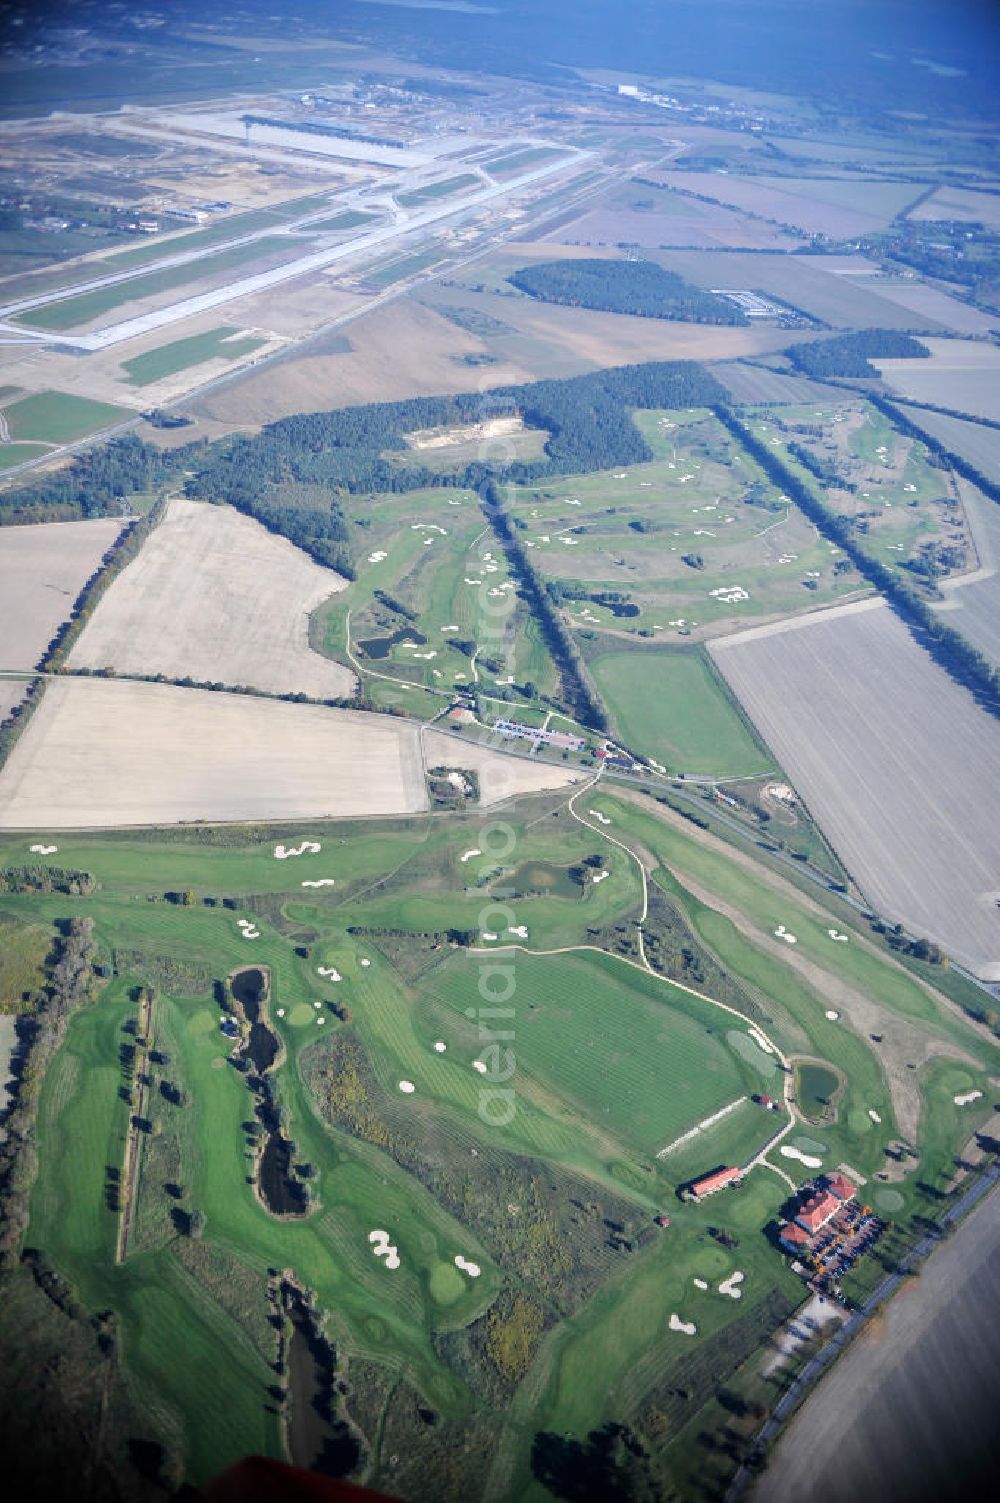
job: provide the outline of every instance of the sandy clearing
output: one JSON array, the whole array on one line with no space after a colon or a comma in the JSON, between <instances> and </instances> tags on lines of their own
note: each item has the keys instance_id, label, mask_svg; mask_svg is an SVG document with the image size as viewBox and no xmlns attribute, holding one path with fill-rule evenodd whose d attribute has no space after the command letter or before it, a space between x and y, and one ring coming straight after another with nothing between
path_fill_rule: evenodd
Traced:
<instances>
[{"instance_id":1,"label":"sandy clearing","mask_svg":"<svg viewBox=\"0 0 1000 1503\"><path fill-rule=\"evenodd\" d=\"M357 685L352 671L313 652L308 642L308 617L317 606L347 585L343 577L314 563L301 550L230 507L174 498L135 560L126 567L107 591L69 657L70 667L113 667L120 673L155 673L251 687L278 693L297 691L319 698L350 696Z\"/></svg>"},{"instance_id":2,"label":"sandy clearing","mask_svg":"<svg viewBox=\"0 0 1000 1503\"><path fill-rule=\"evenodd\" d=\"M61 623L68 617L79 593L121 531L120 518L7 527L0 529L0 669L30 669L36 665Z\"/></svg>"},{"instance_id":3,"label":"sandy clearing","mask_svg":"<svg viewBox=\"0 0 1000 1503\"><path fill-rule=\"evenodd\" d=\"M223 821L395 814L421 811L428 807L417 728L388 717L144 683L67 678L54 680L0 776L0 827L34 830L178 823L196 820Z\"/></svg>"},{"instance_id":4,"label":"sandy clearing","mask_svg":"<svg viewBox=\"0 0 1000 1503\"><path fill-rule=\"evenodd\" d=\"M717 641L708 650L874 908L916 933L937 940L952 956L984 979L1000 980L1000 915L994 831L1000 827L1000 726L922 650L896 615L879 603L874 608L820 612L800 620L789 630L762 628Z\"/></svg>"},{"instance_id":5,"label":"sandy clearing","mask_svg":"<svg viewBox=\"0 0 1000 1503\"><path fill-rule=\"evenodd\" d=\"M471 740L463 741L449 733L425 728L422 732L424 760L427 767L443 766L456 769L474 770L478 776L481 804L490 806L517 795L560 788L581 780L585 774L578 769L530 760L521 756L499 753L484 745Z\"/></svg>"}]
</instances>

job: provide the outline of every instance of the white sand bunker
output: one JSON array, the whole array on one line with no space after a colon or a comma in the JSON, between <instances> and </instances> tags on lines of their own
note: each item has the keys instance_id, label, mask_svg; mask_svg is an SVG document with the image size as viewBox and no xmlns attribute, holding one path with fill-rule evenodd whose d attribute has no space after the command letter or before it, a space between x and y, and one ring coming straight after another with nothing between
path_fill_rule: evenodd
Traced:
<instances>
[{"instance_id":1,"label":"white sand bunker","mask_svg":"<svg viewBox=\"0 0 1000 1503\"><path fill-rule=\"evenodd\" d=\"M849 941L849 935L840 932L834 928L830 928L827 932L830 938L836 942L845 943Z\"/></svg>"},{"instance_id":2,"label":"white sand bunker","mask_svg":"<svg viewBox=\"0 0 1000 1503\"><path fill-rule=\"evenodd\" d=\"M461 863L465 863L474 857L483 854L480 848L471 848L462 854L460 858Z\"/></svg>"},{"instance_id":3,"label":"white sand bunker","mask_svg":"<svg viewBox=\"0 0 1000 1503\"><path fill-rule=\"evenodd\" d=\"M482 1060L477 1059L472 1062L473 1067L479 1074L487 1074L487 1066Z\"/></svg>"},{"instance_id":4,"label":"white sand bunker","mask_svg":"<svg viewBox=\"0 0 1000 1503\"><path fill-rule=\"evenodd\" d=\"M440 1054L445 1052L447 1047L445 1041L434 1041L433 1047L434 1051Z\"/></svg>"},{"instance_id":5,"label":"white sand bunker","mask_svg":"<svg viewBox=\"0 0 1000 1503\"><path fill-rule=\"evenodd\" d=\"M58 845L32 844L29 848L30 852L41 855L49 855L58 852Z\"/></svg>"},{"instance_id":6,"label":"white sand bunker","mask_svg":"<svg viewBox=\"0 0 1000 1503\"><path fill-rule=\"evenodd\" d=\"M610 871L605 870L593 875L592 882L595 885L600 883L610 876Z\"/></svg>"},{"instance_id":7,"label":"white sand bunker","mask_svg":"<svg viewBox=\"0 0 1000 1503\"><path fill-rule=\"evenodd\" d=\"M398 1089L405 1094L413 1094L416 1088L413 1082L405 1079L398 1082Z\"/></svg>"},{"instance_id":8,"label":"white sand bunker","mask_svg":"<svg viewBox=\"0 0 1000 1503\"><path fill-rule=\"evenodd\" d=\"M784 939L786 943L793 944L797 944L797 937L789 932L784 924L780 924L774 931L775 936Z\"/></svg>"},{"instance_id":9,"label":"white sand bunker","mask_svg":"<svg viewBox=\"0 0 1000 1503\"><path fill-rule=\"evenodd\" d=\"M338 982L343 979L338 970L334 966L326 967L319 966L317 969L317 974L333 982Z\"/></svg>"},{"instance_id":10,"label":"white sand bunker","mask_svg":"<svg viewBox=\"0 0 1000 1503\"><path fill-rule=\"evenodd\" d=\"M388 556L386 552L381 550L377 550L368 555L368 562L373 564L381 562Z\"/></svg>"},{"instance_id":11,"label":"white sand bunker","mask_svg":"<svg viewBox=\"0 0 1000 1503\"><path fill-rule=\"evenodd\" d=\"M805 1154L798 1149L789 1145L781 1145L779 1151L783 1157L799 1161L809 1168L813 1169L820 1168L822 1164L821 1158Z\"/></svg>"},{"instance_id":12,"label":"white sand bunker","mask_svg":"<svg viewBox=\"0 0 1000 1503\"><path fill-rule=\"evenodd\" d=\"M742 1292L737 1286L743 1281L745 1276L742 1271L737 1270L725 1280L718 1285L718 1291L723 1294L735 1299L741 1298Z\"/></svg>"},{"instance_id":13,"label":"white sand bunker","mask_svg":"<svg viewBox=\"0 0 1000 1503\"><path fill-rule=\"evenodd\" d=\"M285 1015L285 1008L278 1008L276 1011L276 1016L282 1019Z\"/></svg>"},{"instance_id":14,"label":"white sand bunker","mask_svg":"<svg viewBox=\"0 0 1000 1503\"><path fill-rule=\"evenodd\" d=\"M969 1104L982 1097L982 1091L978 1090L974 1090L964 1094L955 1095L953 1099L956 1106L963 1106Z\"/></svg>"},{"instance_id":15,"label":"white sand bunker","mask_svg":"<svg viewBox=\"0 0 1000 1503\"><path fill-rule=\"evenodd\" d=\"M366 958L362 958L360 962L362 967L370 967L371 963L370 959Z\"/></svg>"},{"instance_id":16,"label":"white sand bunker","mask_svg":"<svg viewBox=\"0 0 1000 1503\"><path fill-rule=\"evenodd\" d=\"M599 811L595 809L591 809L587 812L603 825L609 825L612 823L611 819L607 817Z\"/></svg>"},{"instance_id":17,"label":"white sand bunker","mask_svg":"<svg viewBox=\"0 0 1000 1503\"><path fill-rule=\"evenodd\" d=\"M329 878L321 879L307 879L302 881L300 885L304 888L321 888L335 885L335 879Z\"/></svg>"},{"instance_id":18,"label":"white sand bunker","mask_svg":"<svg viewBox=\"0 0 1000 1503\"><path fill-rule=\"evenodd\" d=\"M692 1336L696 1334L697 1328L694 1323L685 1322L675 1313L671 1313L668 1324L670 1330Z\"/></svg>"},{"instance_id":19,"label":"white sand bunker","mask_svg":"<svg viewBox=\"0 0 1000 1503\"><path fill-rule=\"evenodd\" d=\"M283 844L278 844L273 851L275 859L283 860L292 857L297 857L307 853L320 853L321 847L319 842L306 840L296 847L287 847Z\"/></svg>"},{"instance_id":20,"label":"white sand bunker","mask_svg":"<svg viewBox=\"0 0 1000 1503\"><path fill-rule=\"evenodd\" d=\"M322 1006L322 1002L318 1001L313 1002L314 1009L320 1010Z\"/></svg>"},{"instance_id":21,"label":"white sand bunker","mask_svg":"<svg viewBox=\"0 0 1000 1503\"><path fill-rule=\"evenodd\" d=\"M708 1289L708 1282L701 1278L695 1277L693 1280L694 1285L699 1289L703 1291Z\"/></svg>"},{"instance_id":22,"label":"white sand bunker","mask_svg":"<svg viewBox=\"0 0 1000 1503\"><path fill-rule=\"evenodd\" d=\"M479 1265L474 1262L468 1260L462 1255L457 1255L454 1259L455 1266L473 1278L478 1278L481 1273L481 1269Z\"/></svg>"},{"instance_id":23,"label":"white sand bunker","mask_svg":"<svg viewBox=\"0 0 1000 1503\"><path fill-rule=\"evenodd\" d=\"M825 1013L826 1018L831 1021L838 1021L840 1015L838 1011L829 1008Z\"/></svg>"},{"instance_id":24,"label":"white sand bunker","mask_svg":"<svg viewBox=\"0 0 1000 1503\"><path fill-rule=\"evenodd\" d=\"M388 1233L380 1229L373 1229L368 1236L375 1257L384 1258L384 1265L387 1269L394 1270L400 1268L400 1260L397 1247L390 1243Z\"/></svg>"},{"instance_id":25,"label":"white sand bunker","mask_svg":"<svg viewBox=\"0 0 1000 1503\"><path fill-rule=\"evenodd\" d=\"M326 1019L321 1016L316 1019L317 1026L324 1026Z\"/></svg>"},{"instance_id":26,"label":"white sand bunker","mask_svg":"<svg viewBox=\"0 0 1000 1503\"><path fill-rule=\"evenodd\" d=\"M481 936L483 940L489 941L493 941L497 940L499 936L497 933L490 931L482 931Z\"/></svg>"},{"instance_id":27,"label":"white sand bunker","mask_svg":"<svg viewBox=\"0 0 1000 1503\"><path fill-rule=\"evenodd\" d=\"M868 1113L869 1117L874 1124L881 1124L882 1119L879 1113L874 1108L869 1108Z\"/></svg>"},{"instance_id":28,"label":"white sand bunker","mask_svg":"<svg viewBox=\"0 0 1000 1503\"><path fill-rule=\"evenodd\" d=\"M527 926L523 925L509 926L508 932L523 939L528 939L528 931Z\"/></svg>"},{"instance_id":29,"label":"white sand bunker","mask_svg":"<svg viewBox=\"0 0 1000 1503\"><path fill-rule=\"evenodd\" d=\"M260 931L251 920L243 919L237 920L237 926L241 932L243 937L247 939L255 939L260 937Z\"/></svg>"}]
</instances>

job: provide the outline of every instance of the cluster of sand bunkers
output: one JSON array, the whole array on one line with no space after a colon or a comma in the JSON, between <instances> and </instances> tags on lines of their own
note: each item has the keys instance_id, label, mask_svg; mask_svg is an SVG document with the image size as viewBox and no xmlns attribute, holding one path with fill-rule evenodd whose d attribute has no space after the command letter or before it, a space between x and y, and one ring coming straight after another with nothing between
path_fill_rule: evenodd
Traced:
<instances>
[{"instance_id":1,"label":"cluster of sand bunkers","mask_svg":"<svg viewBox=\"0 0 1000 1503\"><path fill-rule=\"evenodd\" d=\"M237 926L243 938L250 940L258 939L260 936L260 931L251 919L237 919Z\"/></svg>"},{"instance_id":2,"label":"cluster of sand bunkers","mask_svg":"<svg viewBox=\"0 0 1000 1503\"><path fill-rule=\"evenodd\" d=\"M717 1285L717 1292L722 1295L737 1300L742 1297L741 1285L745 1277L744 1271L736 1270ZM697 1325L693 1322L685 1321L675 1312L669 1316L668 1329L677 1333L692 1336L697 1335ZM694 1276L693 1282L698 1291L705 1292L709 1289L708 1280Z\"/></svg>"},{"instance_id":3,"label":"cluster of sand bunkers","mask_svg":"<svg viewBox=\"0 0 1000 1503\"><path fill-rule=\"evenodd\" d=\"M391 1272L401 1268L401 1260L397 1246L390 1242L389 1233L382 1229L373 1229L369 1234L368 1240L374 1256L384 1260L383 1266ZM481 1266L460 1254L454 1256L454 1265L469 1277L474 1279L481 1276Z\"/></svg>"}]
</instances>

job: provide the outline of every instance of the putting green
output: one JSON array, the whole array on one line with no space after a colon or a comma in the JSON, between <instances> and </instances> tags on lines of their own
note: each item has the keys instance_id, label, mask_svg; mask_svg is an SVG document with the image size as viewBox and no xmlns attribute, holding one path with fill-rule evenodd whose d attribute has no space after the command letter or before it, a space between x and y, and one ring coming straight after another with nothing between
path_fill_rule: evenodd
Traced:
<instances>
[{"instance_id":1,"label":"putting green","mask_svg":"<svg viewBox=\"0 0 1000 1503\"><path fill-rule=\"evenodd\" d=\"M295 1027L307 1025L318 1015L314 1008L301 1001L293 1006L287 1016L287 1021Z\"/></svg>"},{"instance_id":2,"label":"putting green","mask_svg":"<svg viewBox=\"0 0 1000 1503\"><path fill-rule=\"evenodd\" d=\"M439 1305L451 1305L465 1292L465 1284L458 1270L450 1264L439 1262L432 1269L429 1282L431 1296Z\"/></svg>"}]
</instances>

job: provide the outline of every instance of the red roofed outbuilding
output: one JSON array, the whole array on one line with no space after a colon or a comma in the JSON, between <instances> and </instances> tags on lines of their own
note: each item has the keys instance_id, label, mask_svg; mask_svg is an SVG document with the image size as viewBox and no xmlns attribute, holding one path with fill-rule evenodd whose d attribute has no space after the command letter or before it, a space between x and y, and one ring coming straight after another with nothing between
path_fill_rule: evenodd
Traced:
<instances>
[{"instance_id":1,"label":"red roofed outbuilding","mask_svg":"<svg viewBox=\"0 0 1000 1503\"><path fill-rule=\"evenodd\" d=\"M693 1182L690 1186L690 1194L695 1200L699 1201L727 1186L739 1181L741 1174L740 1169L734 1166L721 1168Z\"/></svg>"}]
</instances>

